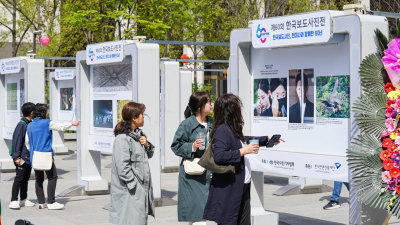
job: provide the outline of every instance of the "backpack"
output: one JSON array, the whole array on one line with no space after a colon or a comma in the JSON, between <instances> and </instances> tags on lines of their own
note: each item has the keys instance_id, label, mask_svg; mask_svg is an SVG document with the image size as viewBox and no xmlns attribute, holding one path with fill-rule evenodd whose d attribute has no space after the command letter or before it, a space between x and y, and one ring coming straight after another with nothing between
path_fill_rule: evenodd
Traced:
<instances>
[{"instance_id":1,"label":"backpack","mask_svg":"<svg viewBox=\"0 0 400 225\"><path fill-rule=\"evenodd\" d=\"M12 156L12 145L9 150L9 155ZM24 121L23 120L19 121L22 122L26 124L26 125L28 124Z\"/></svg>"}]
</instances>

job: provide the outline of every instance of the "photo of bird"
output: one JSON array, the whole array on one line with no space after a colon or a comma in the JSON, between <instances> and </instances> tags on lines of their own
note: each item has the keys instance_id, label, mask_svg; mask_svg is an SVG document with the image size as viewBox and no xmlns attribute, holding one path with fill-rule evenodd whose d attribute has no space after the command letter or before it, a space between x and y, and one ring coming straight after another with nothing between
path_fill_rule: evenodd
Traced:
<instances>
[{"instance_id":1,"label":"photo of bird","mask_svg":"<svg viewBox=\"0 0 400 225\"><path fill-rule=\"evenodd\" d=\"M342 110L342 109L341 105L344 103L344 99L343 101L338 94L338 90L337 92L339 79L337 76L333 90L330 95L329 98L329 102L328 100L318 99L317 101L321 102L325 107L322 109L326 111L324 112L327 114L335 113ZM339 104L338 105L336 108L335 102Z\"/></svg>"}]
</instances>

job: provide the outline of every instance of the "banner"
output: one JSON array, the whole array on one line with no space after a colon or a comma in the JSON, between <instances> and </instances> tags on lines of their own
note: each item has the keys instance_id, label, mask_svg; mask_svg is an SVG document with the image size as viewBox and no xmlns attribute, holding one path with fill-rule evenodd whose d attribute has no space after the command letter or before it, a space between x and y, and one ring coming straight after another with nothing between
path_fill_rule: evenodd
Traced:
<instances>
[{"instance_id":1,"label":"banner","mask_svg":"<svg viewBox=\"0 0 400 225\"><path fill-rule=\"evenodd\" d=\"M20 57L14 57L16 58L12 58L2 59L0 61L0 66L1 66L0 70L1 74L6 74L19 73L21 68L20 65Z\"/></svg>"},{"instance_id":2,"label":"banner","mask_svg":"<svg viewBox=\"0 0 400 225\"><path fill-rule=\"evenodd\" d=\"M55 72L55 79L58 80L69 80L74 79L75 75L75 69L56 69Z\"/></svg>"},{"instance_id":3,"label":"banner","mask_svg":"<svg viewBox=\"0 0 400 225\"><path fill-rule=\"evenodd\" d=\"M298 45L322 43L328 42L331 37L332 32L331 29L331 16L329 11L319 11L315 12L279 17L275 17L259 20L254 20L252 26L252 44L254 48L272 48L277 47Z\"/></svg>"},{"instance_id":4,"label":"banner","mask_svg":"<svg viewBox=\"0 0 400 225\"><path fill-rule=\"evenodd\" d=\"M95 44L88 45L86 48L86 63L89 65L98 64L109 63L118 62L122 62L124 57L124 45L123 41L114 41L110 42L107 42Z\"/></svg>"},{"instance_id":5,"label":"banner","mask_svg":"<svg viewBox=\"0 0 400 225\"><path fill-rule=\"evenodd\" d=\"M25 90L24 73L18 74L5 74L5 95L6 99L5 104L2 109L5 110L5 127L15 128L19 121L22 116L21 108L25 101Z\"/></svg>"}]
</instances>

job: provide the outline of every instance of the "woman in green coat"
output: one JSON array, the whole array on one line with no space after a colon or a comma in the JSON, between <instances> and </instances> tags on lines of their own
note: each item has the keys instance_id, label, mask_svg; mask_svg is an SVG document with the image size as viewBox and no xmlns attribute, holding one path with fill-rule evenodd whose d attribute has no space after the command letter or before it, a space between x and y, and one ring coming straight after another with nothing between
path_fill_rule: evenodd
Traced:
<instances>
[{"instance_id":1,"label":"woman in green coat","mask_svg":"<svg viewBox=\"0 0 400 225\"><path fill-rule=\"evenodd\" d=\"M207 92L195 92L190 97L188 107L186 108L185 115L186 119L181 123L176 132L171 147L175 154L183 158L180 165L179 176L178 199L178 221L187 221L191 225L205 225L203 214L209 191L210 171L206 170L202 175L188 175L185 171L183 164L184 159L201 158L205 151L205 146L208 141L208 134L210 133L213 120L208 115L212 113L212 109L211 100ZM200 133L205 134L205 143L196 136Z\"/></svg>"}]
</instances>

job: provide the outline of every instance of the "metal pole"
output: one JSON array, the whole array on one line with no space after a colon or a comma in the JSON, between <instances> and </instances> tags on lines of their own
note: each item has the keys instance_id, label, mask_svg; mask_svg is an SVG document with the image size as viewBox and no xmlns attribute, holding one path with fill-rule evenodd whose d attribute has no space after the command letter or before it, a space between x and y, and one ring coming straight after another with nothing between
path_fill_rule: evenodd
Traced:
<instances>
[{"instance_id":1,"label":"metal pole","mask_svg":"<svg viewBox=\"0 0 400 225\"><path fill-rule=\"evenodd\" d=\"M33 38L33 52L31 53L35 54L36 52L36 35L34 31Z\"/></svg>"}]
</instances>

